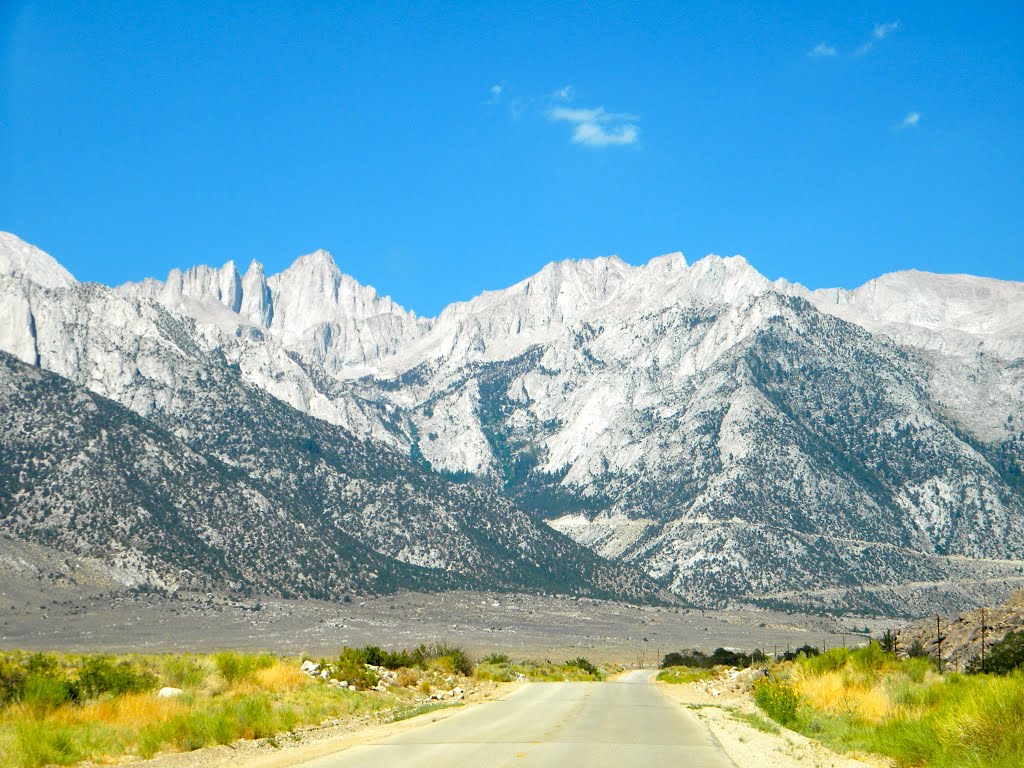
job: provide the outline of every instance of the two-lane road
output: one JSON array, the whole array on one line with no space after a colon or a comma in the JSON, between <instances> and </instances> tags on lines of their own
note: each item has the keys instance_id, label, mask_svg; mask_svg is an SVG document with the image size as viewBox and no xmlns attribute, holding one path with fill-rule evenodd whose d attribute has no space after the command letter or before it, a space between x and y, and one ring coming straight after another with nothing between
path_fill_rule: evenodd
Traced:
<instances>
[{"instance_id":1,"label":"two-lane road","mask_svg":"<svg viewBox=\"0 0 1024 768\"><path fill-rule=\"evenodd\" d=\"M667 699L651 682L652 671L638 671L606 683L559 683L527 685L503 699L475 706L446 718L303 764L301 768L320 768L432 766L486 768L493 766L562 767L566 766L632 768L730 768L734 765L711 735L680 707Z\"/></svg>"}]
</instances>

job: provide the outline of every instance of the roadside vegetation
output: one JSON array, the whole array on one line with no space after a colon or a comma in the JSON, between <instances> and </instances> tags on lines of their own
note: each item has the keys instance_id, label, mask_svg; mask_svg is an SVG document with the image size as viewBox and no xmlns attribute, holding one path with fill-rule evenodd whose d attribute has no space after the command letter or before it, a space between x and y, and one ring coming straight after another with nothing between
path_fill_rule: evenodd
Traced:
<instances>
[{"instance_id":1,"label":"roadside vegetation","mask_svg":"<svg viewBox=\"0 0 1024 768\"><path fill-rule=\"evenodd\" d=\"M150 757L161 751L184 751L246 739L274 738L305 724L318 723L330 718L343 718L396 706L407 696L392 693L371 695L336 689L318 682L299 669L300 660L229 652L207 655L146 656L64 655L13 652L0 654L0 768L37 768L48 765L70 765L83 760L105 761L127 755ZM156 694L163 687L181 690L163 698Z\"/></svg>"},{"instance_id":2,"label":"roadside vegetation","mask_svg":"<svg viewBox=\"0 0 1024 768\"><path fill-rule=\"evenodd\" d=\"M88 655L0 652L0 768L40 768L47 765L70 765L84 760L107 761L130 755L150 757L161 751L185 751L247 739L267 739L272 743L303 726L388 710L392 719L403 719L444 706L457 705L454 689L472 673L475 665L462 648L440 644L392 653L375 647L345 648L337 658L313 660L231 652L197 655Z\"/></svg>"},{"instance_id":3,"label":"roadside vegetation","mask_svg":"<svg viewBox=\"0 0 1024 768\"><path fill-rule=\"evenodd\" d=\"M838 648L819 655L799 655L795 660L772 666L769 676L754 682L753 696L759 707L778 724L819 740L836 750L869 752L889 757L900 768L1006 768L1024 766L1024 659L1024 637L1012 634L991 649L982 674L980 660L971 665L977 674L940 673L936 661L926 656L899 659L876 642L855 650Z\"/></svg>"},{"instance_id":4,"label":"roadside vegetation","mask_svg":"<svg viewBox=\"0 0 1024 768\"><path fill-rule=\"evenodd\" d=\"M247 739L264 739L275 747L300 727L376 713L384 720L397 721L462 703L465 688L483 681L544 680L599 680L621 668L599 668L581 656L559 665L551 662L513 662L505 655L493 654L476 663L462 648L442 643L393 652L373 646L346 648L333 658L285 657L228 651L214 654L134 655L90 655L0 652L0 768L37 768L72 765L81 761L110 762L129 756L150 757L160 752L185 751Z\"/></svg>"},{"instance_id":5,"label":"roadside vegetation","mask_svg":"<svg viewBox=\"0 0 1024 768\"><path fill-rule=\"evenodd\" d=\"M686 666L671 666L661 670L656 678L660 681L673 684L683 684L712 679L725 668L713 668L709 669L697 668L693 668Z\"/></svg>"},{"instance_id":6,"label":"roadside vegetation","mask_svg":"<svg viewBox=\"0 0 1024 768\"><path fill-rule=\"evenodd\" d=\"M758 649L749 654L719 647L710 655L694 649L668 653L663 657L657 680L672 684L683 684L712 679L731 667L747 667L765 662L765 655Z\"/></svg>"},{"instance_id":7,"label":"roadside vegetation","mask_svg":"<svg viewBox=\"0 0 1024 768\"><path fill-rule=\"evenodd\" d=\"M536 682L577 682L600 681L623 670L619 665L606 665L599 667L583 657L578 657L560 664L549 661L530 661L512 662L507 655L499 654L492 654L481 659L477 666L476 674L479 679L500 682L510 682L518 680L526 680Z\"/></svg>"}]
</instances>

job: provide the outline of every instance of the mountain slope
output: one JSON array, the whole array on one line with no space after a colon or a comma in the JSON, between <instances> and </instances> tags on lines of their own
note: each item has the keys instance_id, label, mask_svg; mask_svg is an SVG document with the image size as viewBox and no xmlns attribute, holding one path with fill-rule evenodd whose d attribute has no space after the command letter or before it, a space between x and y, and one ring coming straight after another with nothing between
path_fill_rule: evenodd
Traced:
<instances>
[{"instance_id":1,"label":"mountain slope","mask_svg":"<svg viewBox=\"0 0 1024 768\"><path fill-rule=\"evenodd\" d=\"M853 291L810 291L785 281L769 282L740 257L708 257L690 265L677 253L634 267L614 258L554 263L517 285L448 307L437 319L421 320L341 273L328 254L320 251L267 278L257 264L241 276L231 263L218 270L203 267L118 289L0 276L0 348L109 397L174 433L196 451L242 469L260 487L279 488L382 556L465 578L477 571L550 588L572 574L600 589L645 591L636 571L582 558L562 537L544 539L548 525L605 558L634 566L688 601L708 606L736 600L902 611L948 607L1001 587L991 579L1017 573L1024 558L1024 352L1019 344L1024 285L960 276L896 273ZM520 551L515 575L501 564ZM923 586L901 594L890 587L911 582Z\"/></svg>"},{"instance_id":2,"label":"mountain slope","mask_svg":"<svg viewBox=\"0 0 1024 768\"><path fill-rule=\"evenodd\" d=\"M405 588L480 587L504 589L560 588L585 594L627 596L642 599L650 594L640 577L603 561L535 523L506 502L422 474L400 457L296 412L262 394L250 400L245 387L230 381L231 370L211 371L211 386L195 391L189 411L156 420L176 428L177 436L111 402L0 352L0 425L4 430L0 503L7 531L78 554L104 557L117 567L137 570L140 581L205 589L214 587L253 590L289 596L339 597L346 592L377 592Z\"/></svg>"}]
</instances>

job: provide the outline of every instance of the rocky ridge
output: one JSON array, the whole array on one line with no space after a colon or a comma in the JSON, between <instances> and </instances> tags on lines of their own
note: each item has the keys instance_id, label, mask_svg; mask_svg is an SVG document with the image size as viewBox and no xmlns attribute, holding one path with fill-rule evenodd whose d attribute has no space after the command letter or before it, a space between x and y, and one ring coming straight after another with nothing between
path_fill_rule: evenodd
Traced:
<instances>
[{"instance_id":1,"label":"rocky ridge","mask_svg":"<svg viewBox=\"0 0 1024 768\"><path fill-rule=\"evenodd\" d=\"M978 589L996 589L993 575L1017 575L1023 555L1024 347L1021 330L1024 284L913 272L890 274L853 291L811 291L785 281L769 282L741 258L708 257L690 265L677 253L635 268L616 258L554 263L520 284L448 307L436 319L420 319L343 274L325 252L318 252L269 278L256 263L242 276L231 263L220 269L200 267L117 289L29 280L20 273L1 278L0 345L25 362L54 371L159 423L190 408L192 385L213 356L235 371L239 381L322 421L389 446L420 468L505 499L604 557L633 564L692 603L712 605L739 598L821 607L904 612L956 604L978 592L960 588L977 574ZM910 581L934 585L912 599L884 588ZM202 418L214 422L221 411L214 402Z\"/></svg>"}]
</instances>

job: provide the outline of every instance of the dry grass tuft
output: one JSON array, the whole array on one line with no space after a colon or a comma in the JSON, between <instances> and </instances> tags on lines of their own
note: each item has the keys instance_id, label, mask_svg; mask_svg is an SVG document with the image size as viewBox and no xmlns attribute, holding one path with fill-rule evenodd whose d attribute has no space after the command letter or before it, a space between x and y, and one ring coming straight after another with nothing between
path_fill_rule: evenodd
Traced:
<instances>
[{"instance_id":1,"label":"dry grass tuft","mask_svg":"<svg viewBox=\"0 0 1024 768\"><path fill-rule=\"evenodd\" d=\"M253 681L258 689L269 692L279 692L299 690L314 683L298 666L291 662L277 661L271 666L255 673Z\"/></svg>"},{"instance_id":2,"label":"dry grass tuft","mask_svg":"<svg viewBox=\"0 0 1024 768\"><path fill-rule=\"evenodd\" d=\"M880 722L892 713L893 705L883 685L878 682L873 683L860 680L856 677L835 671L813 676L803 676L795 682L797 691L814 708L838 714L850 715L861 722L875 724Z\"/></svg>"},{"instance_id":3,"label":"dry grass tuft","mask_svg":"<svg viewBox=\"0 0 1024 768\"><path fill-rule=\"evenodd\" d=\"M422 675L417 670L404 667L397 671L395 685L402 687L412 688L419 684Z\"/></svg>"},{"instance_id":4,"label":"dry grass tuft","mask_svg":"<svg viewBox=\"0 0 1024 768\"><path fill-rule=\"evenodd\" d=\"M55 721L65 725L98 722L117 727L129 727L135 729L157 722L165 722L188 711L190 706L177 699L158 699L151 693L134 693L114 698L97 700L81 706L63 706L52 715Z\"/></svg>"}]
</instances>

